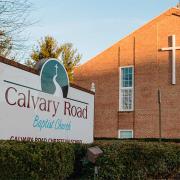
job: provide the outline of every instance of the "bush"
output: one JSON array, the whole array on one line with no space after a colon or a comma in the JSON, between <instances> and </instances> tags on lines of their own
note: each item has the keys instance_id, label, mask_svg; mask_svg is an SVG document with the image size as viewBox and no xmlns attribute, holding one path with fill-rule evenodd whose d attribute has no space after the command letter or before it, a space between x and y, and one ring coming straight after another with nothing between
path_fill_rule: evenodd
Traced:
<instances>
[{"instance_id":1,"label":"bush","mask_svg":"<svg viewBox=\"0 0 180 180\"><path fill-rule=\"evenodd\" d=\"M0 141L0 178L3 179L65 179L73 173L75 156L74 151L74 145L70 144L60 143L49 143L41 142L37 143L29 142L22 142L4 141Z\"/></svg>"},{"instance_id":2,"label":"bush","mask_svg":"<svg viewBox=\"0 0 180 180\"><path fill-rule=\"evenodd\" d=\"M147 142L160 142L158 141L165 142L169 142L180 143L180 137L179 139L175 138L177 139L170 138L172 139L162 138L161 137L161 141L159 138L138 138L126 139L112 138L103 137L99 138L95 138L95 140L99 141L97 140L111 141L112 141L112 140L117 142L118 141L127 141L131 140L132 141Z\"/></svg>"},{"instance_id":3,"label":"bush","mask_svg":"<svg viewBox=\"0 0 180 180\"><path fill-rule=\"evenodd\" d=\"M180 171L180 144L176 143L153 142L125 141L115 141L100 140L90 145L75 144L61 143L31 142L0 141L0 179L53 179L72 179L70 180L79 179L83 180L86 179L93 179L94 168L94 164L91 163L85 158L88 147L95 146L99 146L104 152L102 156L98 158L96 164L99 168L99 173L97 179L101 180L136 179L164 179L171 178Z\"/></svg>"},{"instance_id":4,"label":"bush","mask_svg":"<svg viewBox=\"0 0 180 180\"><path fill-rule=\"evenodd\" d=\"M141 142L132 142L128 141L120 142L109 142L105 143L101 141L96 144L104 151L104 155L97 160L97 166L99 166L99 179L109 179L113 180L122 179L148 179L146 178L154 179L169 178L176 174L180 171L180 148L179 144L167 143L163 143Z\"/></svg>"}]
</instances>

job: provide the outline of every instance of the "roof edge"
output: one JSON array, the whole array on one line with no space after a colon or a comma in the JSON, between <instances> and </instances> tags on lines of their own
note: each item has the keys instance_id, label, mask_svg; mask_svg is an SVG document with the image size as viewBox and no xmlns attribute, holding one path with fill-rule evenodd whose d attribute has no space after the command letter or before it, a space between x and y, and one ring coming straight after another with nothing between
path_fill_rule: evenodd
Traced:
<instances>
[{"instance_id":1,"label":"roof edge","mask_svg":"<svg viewBox=\"0 0 180 180\"><path fill-rule=\"evenodd\" d=\"M161 13L160 15L156 16L152 19L143 25L139 28L133 31L129 34L124 37L118 41L116 42L112 45L101 52L90 59L86 62L82 64L77 68L79 68L84 65L91 61L93 59L99 56L105 52L106 51L112 48L118 44L125 39L131 36L147 26L148 25L154 23L154 21L156 21L161 18L165 15L175 15L180 16L180 9L176 7L173 7Z\"/></svg>"}]
</instances>

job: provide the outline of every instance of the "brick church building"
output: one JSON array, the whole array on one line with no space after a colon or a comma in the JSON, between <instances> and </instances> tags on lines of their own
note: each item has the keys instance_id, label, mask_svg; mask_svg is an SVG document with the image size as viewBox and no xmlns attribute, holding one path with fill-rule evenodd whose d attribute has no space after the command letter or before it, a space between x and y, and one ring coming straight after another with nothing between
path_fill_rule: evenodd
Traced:
<instances>
[{"instance_id":1,"label":"brick church building","mask_svg":"<svg viewBox=\"0 0 180 180\"><path fill-rule=\"evenodd\" d=\"M85 88L91 89L91 85L95 84L95 137L142 138L151 137L176 138L180 138L180 8L171 8L165 12L115 44L87 62L81 65L75 69L75 83Z\"/></svg>"}]
</instances>

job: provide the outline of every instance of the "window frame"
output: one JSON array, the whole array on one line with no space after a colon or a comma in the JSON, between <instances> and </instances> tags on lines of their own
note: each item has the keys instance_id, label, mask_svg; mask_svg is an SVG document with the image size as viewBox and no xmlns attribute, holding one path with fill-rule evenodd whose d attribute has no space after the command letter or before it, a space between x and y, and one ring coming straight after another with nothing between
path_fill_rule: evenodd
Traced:
<instances>
[{"instance_id":1,"label":"window frame","mask_svg":"<svg viewBox=\"0 0 180 180\"><path fill-rule=\"evenodd\" d=\"M118 138L121 139L129 139L134 138L134 134L133 129L119 129L118 132ZM121 132L125 132L128 131L132 132L132 137L130 138L122 138L121 136Z\"/></svg>"},{"instance_id":2,"label":"window frame","mask_svg":"<svg viewBox=\"0 0 180 180\"><path fill-rule=\"evenodd\" d=\"M128 65L130 66L123 66L119 67L119 111L122 112L129 112L134 111L134 66L132 65ZM123 108L122 104L123 100L122 102L122 90L132 90L132 108L130 109L123 109L122 106ZM122 87L122 79L123 81L122 73L122 69L123 69L126 68L132 68L132 87Z\"/></svg>"}]
</instances>

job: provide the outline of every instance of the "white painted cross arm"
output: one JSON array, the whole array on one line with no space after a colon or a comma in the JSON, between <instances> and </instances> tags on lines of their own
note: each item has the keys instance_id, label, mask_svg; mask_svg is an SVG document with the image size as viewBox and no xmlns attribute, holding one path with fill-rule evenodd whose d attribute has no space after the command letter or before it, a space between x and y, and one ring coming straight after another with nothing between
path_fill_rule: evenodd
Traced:
<instances>
[{"instance_id":1,"label":"white painted cross arm","mask_svg":"<svg viewBox=\"0 0 180 180\"><path fill-rule=\"evenodd\" d=\"M161 48L162 51L166 51L173 50L175 48L173 47L169 47L167 48ZM175 50L179 50L180 48L180 46L176 46L175 49Z\"/></svg>"},{"instance_id":2,"label":"white painted cross arm","mask_svg":"<svg viewBox=\"0 0 180 180\"><path fill-rule=\"evenodd\" d=\"M172 47L161 48L161 51L172 51L172 84L175 85L176 83L176 50L180 50L180 46L176 46L176 36L174 35L172 35L168 37L171 37L172 42L170 43L172 43Z\"/></svg>"}]
</instances>

